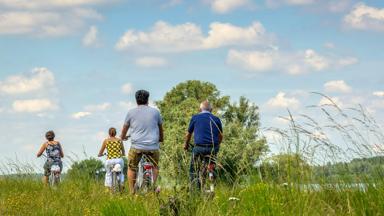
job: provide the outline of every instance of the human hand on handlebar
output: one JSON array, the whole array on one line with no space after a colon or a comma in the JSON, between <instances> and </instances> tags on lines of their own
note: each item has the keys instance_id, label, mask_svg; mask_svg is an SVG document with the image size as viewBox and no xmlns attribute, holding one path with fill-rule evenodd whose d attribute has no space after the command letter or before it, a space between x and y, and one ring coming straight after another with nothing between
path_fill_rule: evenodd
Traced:
<instances>
[{"instance_id":1,"label":"human hand on handlebar","mask_svg":"<svg viewBox=\"0 0 384 216\"><path fill-rule=\"evenodd\" d=\"M101 157L106 155L108 154L104 153L102 154L98 154L98 157Z\"/></svg>"},{"instance_id":2,"label":"human hand on handlebar","mask_svg":"<svg viewBox=\"0 0 384 216\"><path fill-rule=\"evenodd\" d=\"M187 151L188 151L189 147L189 143L185 143L184 146L184 150Z\"/></svg>"}]
</instances>

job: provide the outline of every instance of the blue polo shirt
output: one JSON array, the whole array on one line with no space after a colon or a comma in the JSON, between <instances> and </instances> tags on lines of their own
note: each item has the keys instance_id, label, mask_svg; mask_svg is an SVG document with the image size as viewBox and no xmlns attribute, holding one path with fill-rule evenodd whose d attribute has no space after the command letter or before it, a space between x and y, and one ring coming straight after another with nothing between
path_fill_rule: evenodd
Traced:
<instances>
[{"instance_id":1,"label":"blue polo shirt","mask_svg":"<svg viewBox=\"0 0 384 216\"><path fill-rule=\"evenodd\" d=\"M212 146L212 143L214 146L218 146L219 142L219 134L222 133L222 124L219 118L215 116L209 112L205 111L202 112L193 116L191 120L188 128L188 132L190 133L194 133L194 139L195 145L200 146Z\"/></svg>"}]
</instances>

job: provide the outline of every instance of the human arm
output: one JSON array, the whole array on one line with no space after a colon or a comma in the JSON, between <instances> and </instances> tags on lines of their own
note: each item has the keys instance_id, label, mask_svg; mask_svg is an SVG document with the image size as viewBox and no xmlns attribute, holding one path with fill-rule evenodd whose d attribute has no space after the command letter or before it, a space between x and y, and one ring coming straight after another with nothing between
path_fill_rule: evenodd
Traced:
<instances>
[{"instance_id":1,"label":"human arm","mask_svg":"<svg viewBox=\"0 0 384 216\"><path fill-rule=\"evenodd\" d=\"M185 137L184 150L188 150L190 141L192 136L192 133L187 132Z\"/></svg>"},{"instance_id":2,"label":"human arm","mask_svg":"<svg viewBox=\"0 0 384 216\"><path fill-rule=\"evenodd\" d=\"M102 145L99 151L98 157L104 156L103 155L104 151L106 147L106 140L104 140Z\"/></svg>"},{"instance_id":3,"label":"human arm","mask_svg":"<svg viewBox=\"0 0 384 216\"><path fill-rule=\"evenodd\" d=\"M63 158L64 156L62 145L61 145L59 141L58 144L60 147L60 157Z\"/></svg>"},{"instance_id":4,"label":"human arm","mask_svg":"<svg viewBox=\"0 0 384 216\"><path fill-rule=\"evenodd\" d=\"M192 136L192 134L194 130L195 120L194 122L194 117L192 117L190 121L186 135L185 134L184 150L188 150L189 146Z\"/></svg>"},{"instance_id":5,"label":"human arm","mask_svg":"<svg viewBox=\"0 0 384 216\"><path fill-rule=\"evenodd\" d=\"M37 157L40 157L43 153L47 146L47 143L43 143L40 148L37 154Z\"/></svg>"},{"instance_id":6,"label":"human arm","mask_svg":"<svg viewBox=\"0 0 384 216\"><path fill-rule=\"evenodd\" d=\"M158 124L159 130L159 142L163 142L164 140L164 135L163 128L162 124Z\"/></svg>"},{"instance_id":7,"label":"human arm","mask_svg":"<svg viewBox=\"0 0 384 216\"><path fill-rule=\"evenodd\" d=\"M159 130L159 142L163 142L164 141L164 137L163 126L162 127L163 122L162 117L159 111L158 113L158 117L157 121L159 122L157 122Z\"/></svg>"},{"instance_id":8,"label":"human arm","mask_svg":"<svg viewBox=\"0 0 384 216\"><path fill-rule=\"evenodd\" d=\"M121 139L120 141L121 147L122 155L125 156L125 150L124 145Z\"/></svg>"},{"instance_id":9,"label":"human arm","mask_svg":"<svg viewBox=\"0 0 384 216\"><path fill-rule=\"evenodd\" d=\"M125 123L123 126L122 131L120 136L121 140L127 140L128 136L127 138L127 133L129 129L129 124Z\"/></svg>"}]
</instances>

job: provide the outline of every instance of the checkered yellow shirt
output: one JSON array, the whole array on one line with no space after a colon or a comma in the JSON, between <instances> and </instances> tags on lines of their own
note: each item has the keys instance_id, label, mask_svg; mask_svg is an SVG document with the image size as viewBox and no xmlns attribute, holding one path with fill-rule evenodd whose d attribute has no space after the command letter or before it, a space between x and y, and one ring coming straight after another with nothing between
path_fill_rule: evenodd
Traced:
<instances>
[{"instance_id":1,"label":"checkered yellow shirt","mask_svg":"<svg viewBox=\"0 0 384 216\"><path fill-rule=\"evenodd\" d=\"M109 159L120 158L123 156L122 153L122 144L121 140L109 140L106 142L106 146L108 154L107 158Z\"/></svg>"}]
</instances>

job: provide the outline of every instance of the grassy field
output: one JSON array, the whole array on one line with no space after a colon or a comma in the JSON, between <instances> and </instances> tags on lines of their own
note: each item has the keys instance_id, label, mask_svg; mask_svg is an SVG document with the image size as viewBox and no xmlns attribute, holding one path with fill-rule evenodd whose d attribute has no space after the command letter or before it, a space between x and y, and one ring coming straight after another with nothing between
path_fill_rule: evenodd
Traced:
<instances>
[{"instance_id":1,"label":"grassy field","mask_svg":"<svg viewBox=\"0 0 384 216\"><path fill-rule=\"evenodd\" d=\"M0 215L205 215L331 215L384 215L384 188L381 184L367 185L365 191L358 188L344 189L333 188L328 186L319 190L305 190L299 187L262 183L254 183L247 185L232 187L219 185L214 198L205 197L198 194L192 194L183 189L177 190L168 189L161 192L158 196L152 193L145 195L130 195L126 193L119 195L113 195L106 191L101 182L87 181L63 181L59 188L53 189L44 186L39 181L26 178L1 178L0 183ZM230 197L235 197L240 200L229 200Z\"/></svg>"}]
</instances>

